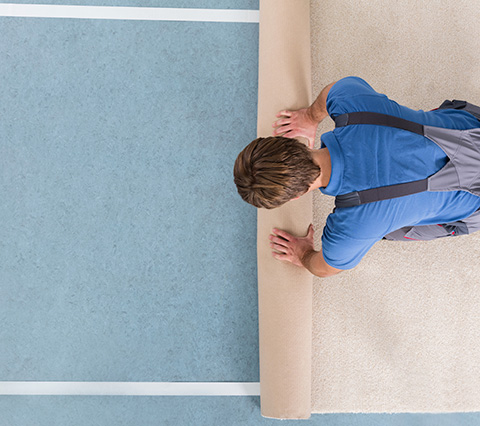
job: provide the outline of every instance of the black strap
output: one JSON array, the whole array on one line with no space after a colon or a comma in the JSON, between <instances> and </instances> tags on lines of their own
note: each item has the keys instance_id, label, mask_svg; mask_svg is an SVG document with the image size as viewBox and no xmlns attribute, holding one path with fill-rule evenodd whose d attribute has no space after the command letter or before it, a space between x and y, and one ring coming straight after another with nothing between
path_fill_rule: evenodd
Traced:
<instances>
[{"instance_id":1,"label":"black strap","mask_svg":"<svg viewBox=\"0 0 480 426\"><path fill-rule=\"evenodd\" d=\"M428 178L421 180L399 184L359 191L337 196L335 202L335 208L350 207L382 200L397 198L426 191L428 190Z\"/></svg>"},{"instance_id":2,"label":"black strap","mask_svg":"<svg viewBox=\"0 0 480 426\"><path fill-rule=\"evenodd\" d=\"M335 200L335 208L350 207L373 202L400 197L426 191L428 188L428 179L421 180L359 191L337 196ZM379 125L391 127L409 131L424 136L424 126L420 124L397 117L373 112L355 112L337 116L334 120L337 127L343 127L348 125L361 124Z\"/></svg>"},{"instance_id":3,"label":"black strap","mask_svg":"<svg viewBox=\"0 0 480 426\"><path fill-rule=\"evenodd\" d=\"M340 115L333 119L335 120L336 127L343 127L349 125L364 124L381 125L406 130L424 136L424 126L420 124L397 117L373 112L355 112Z\"/></svg>"}]
</instances>

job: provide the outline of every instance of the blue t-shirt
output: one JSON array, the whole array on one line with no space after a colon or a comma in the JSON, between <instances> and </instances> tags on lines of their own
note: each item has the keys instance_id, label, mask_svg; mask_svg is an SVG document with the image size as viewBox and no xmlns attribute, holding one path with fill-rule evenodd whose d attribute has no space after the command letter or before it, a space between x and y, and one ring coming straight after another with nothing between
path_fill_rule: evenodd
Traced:
<instances>
[{"instance_id":1,"label":"blue t-shirt","mask_svg":"<svg viewBox=\"0 0 480 426\"><path fill-rule=\"evenodd\" d=\"M331 155L332 173L328 186L320 189L325 194L334 196L367 189L423 179L434 174L449 161L443 150L427 138L405 130L373 125L349 125L321 135L322 147L327 147ZM346 208L340 208L328 216L322 238L323 257L330 266L340 269L350 269L356 266L371 247L389 233L406 226L448 223L466 218L480 207L480 198L465 191L427 192ZM392 115L429 126L457 129L479 128L479 122L473 115L461 110L416 111L400 105L375 91L368 83L357 77L347 77L334 84L327 97L327 111L332 118L345 113L361 111L369 111Z\"/></svg>"}]
</instances>

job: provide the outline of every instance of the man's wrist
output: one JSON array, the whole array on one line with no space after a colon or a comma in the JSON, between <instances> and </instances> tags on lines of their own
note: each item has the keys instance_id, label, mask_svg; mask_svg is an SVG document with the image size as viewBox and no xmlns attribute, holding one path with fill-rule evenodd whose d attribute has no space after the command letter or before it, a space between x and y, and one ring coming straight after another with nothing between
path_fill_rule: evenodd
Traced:
<instances>
[{"instance_id":1,"label":"man's wrist","mask_svg":"<svg viewBox=\"0 0 480 426\"><path fill-rule=\"evenodd\" d=\"M308 107L306 112L307 116L311 121L317 125L325 118L329 115L327 111L315 106L315 103Z\"/></svg>"},{"instance_id":2,"label":"man's wrist","mask_svg":"<svg viewBox=\"0 0 480 426\"><path fill-rule=\"evenodd\" d=\"M303 266L311 272L311 260L316 253L319 253L313 249L308 249L310 250L306 250L300 260Z\"/></svg>"}]
</instances>

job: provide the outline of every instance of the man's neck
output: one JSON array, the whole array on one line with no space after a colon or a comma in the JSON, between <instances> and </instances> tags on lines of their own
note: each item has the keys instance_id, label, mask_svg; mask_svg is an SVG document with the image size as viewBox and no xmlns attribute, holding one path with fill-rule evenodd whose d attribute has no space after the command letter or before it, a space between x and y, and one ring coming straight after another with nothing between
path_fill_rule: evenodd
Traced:
<instances>
[{"instance_id":1,"label":"man's neck","mask_svg":"<svg viewBox=\"0 0 480 426\"><path fill-rule=\"evenodd\" d=\"M311 187L311 189L316 189L320 187L327 187L330 180L332 167L331 162L330 154L327 147L321 149L312 151L312 155L314 163L318 165L321 169L321 173L319 177L315 181Z\"/></svg>"}]
</instances>

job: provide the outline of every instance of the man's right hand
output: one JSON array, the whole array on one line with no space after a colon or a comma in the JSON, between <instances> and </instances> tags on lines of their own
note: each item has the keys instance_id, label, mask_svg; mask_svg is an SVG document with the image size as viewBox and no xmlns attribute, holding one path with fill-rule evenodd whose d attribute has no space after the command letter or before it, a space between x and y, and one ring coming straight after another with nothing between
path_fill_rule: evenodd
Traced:
<instances>
[{"instance_id":1,"label":"man's right hand","mask_svg":"<svg viewBox=\"0 0 480 426\"><path fill-rule=\"evenodd\" d=\"M282 118L273 123L274 131L272 136L278 136L282 135L289 138L304 137L308 140L309 148L314 148L315 137L318 125L322 120L328 116L326 104L328 93L335 83L334 82L324 87L312 105L308 108L301 109L296 111L283 110L278 113L277 117Z\"/></svg>"},{"instance_id":2,"label":"man's right hand","mask_svg":"<svg viewBox=\"0 0 480 426\"><path fill-rule=\"evenodd\" d=\"M305 108L295 111L284 110L279 112L276 116L280 118L280 119L274 122L272 126L276 129L273 132L273 136L282 136L290 138L303 137L308 140L309 149L314 147L316 133L319 122L313 119L308 112L308 108Z\"/></svg>"}]
</instances>

